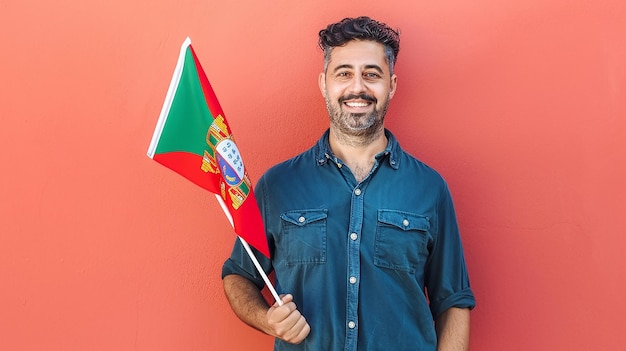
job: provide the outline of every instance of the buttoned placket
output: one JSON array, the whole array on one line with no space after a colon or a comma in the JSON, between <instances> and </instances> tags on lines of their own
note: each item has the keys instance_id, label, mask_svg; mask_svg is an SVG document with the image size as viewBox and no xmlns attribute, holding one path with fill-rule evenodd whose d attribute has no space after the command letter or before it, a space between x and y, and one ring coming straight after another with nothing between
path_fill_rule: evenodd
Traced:
<instances>
[{"instance_id":1,"label":"buttoned placket","mask_svg":"<svg viewBox=\"0 0 626 351\"><path fill-rule=\"evenodd\" d=\"M343 167L342 161L325 153L326 159L332 161L348 184L352 188L351 197L351 207L348 232L347 256L348 260L346 283L347 287L347 293L346 300L347 304L345 325L346 329L345 344L344 350L356 350L358 338L358 303L360 276L360 244L363 221L363 192L364 186L363 182L356 184L356 181L347 167Z\"/></svg>"},{"instance_id":2,"label":"buttoned placket","mask_svg":"<svg viewBox=\"0 0 626 351\"><path fill-rule=\"evenodd\" d=\"M375 172L379 165L379 159L377 157L374 165L364 180L355 185L348 180L356 181L348 168L343 166L342 161L326 153L324 155L326 159L332 161L343 175L349 185L354 187L351 194L351 206L349 224L347 253L348 255L348 261L346 282L347 286L347 294L346 299L347 303L346 318L345 322L346 330L345 351L351 350L356 351L358 344L358 312L359 298L360 276L360 251L361 235L363 227L364 215L364 193L373 173ZM326 161L321 157L317 163L321 165ZM385 156L390 153L385 152Z\"/></svg>"},{"instance_id":3,"label":"buttoned placket","mask_svg":"<svg viewBox=\"0 0 626 351\"><path fill-rule=\"evenodd\" d=\"M359 293L360 281L360 252L361 234L363 229L364 215L364 193L372 175L379 165L378 159L372 169L362 182L358 183L353 189L351 196L351 207L349 223L348 240L348 256L347 279L346 278L347 290L346 333L345 350L357 350L358 342L359 323L358 318ZM342 169L339 162L337 162L339 169ZM345 168L341 171L347 171Z\"/></svg>"},{"instance_id":4,"label":"buttoned placket","mask_svg":"<svg viewBox=\"0 0 626 351\"><path fill-rule=\"evenodd\" d=\"M363 194L364 184L360 183L353 190L351 196L351 204L348 247L348 259L347 276L346 280L347 288L346 335L345 350L356 350L358 338L358 314L360 275L360 248L362 227L363 225L364 198Z\"/></svg>"}]
</instances>

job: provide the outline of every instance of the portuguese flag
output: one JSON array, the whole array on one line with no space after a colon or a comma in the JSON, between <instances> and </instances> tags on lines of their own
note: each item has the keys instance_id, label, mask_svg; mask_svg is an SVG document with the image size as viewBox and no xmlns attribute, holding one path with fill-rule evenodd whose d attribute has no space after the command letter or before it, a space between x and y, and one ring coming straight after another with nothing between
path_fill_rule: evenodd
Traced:
<instances>
[{"instance_id":1,"label":"portuguese flag","mask_svg":"<svg viewBox=\"0 0 626 351\"><path fill-rule=\"evenodd\" d=\"M215 194L223 209L238 235L269 258L270 256L262 220L253 191L253 187L245 169L243 161L223 112L197 57L191 45L191 41L188 37L182 45L179 58L147 154L152 159L173 170L197 185Z\"/></svg>"}]
</instances>

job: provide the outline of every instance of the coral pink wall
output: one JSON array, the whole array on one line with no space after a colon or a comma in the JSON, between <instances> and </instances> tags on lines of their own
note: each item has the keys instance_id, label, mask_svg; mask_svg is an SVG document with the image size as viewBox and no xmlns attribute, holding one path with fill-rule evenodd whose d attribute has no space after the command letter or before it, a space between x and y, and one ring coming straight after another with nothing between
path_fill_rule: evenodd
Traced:
<instances>
[{"instance_id":1,"label":"coral pink wall","mask_svg":"<svg viewBox=\"0 0 626 351\"><path fill-rule=\"evenodd\" d=\"M316 32L327 22L365 13L402 29L402 47L398 63L399 89L388 115L388 124L407 149L439 170L447 179L455 196L471 277L479 305L473 313L472 346L473 350L617 350L626 345L623 318L626 314L625 227L626 204L626 3L621 0L589 1L542 0L414 1L256 1L143 0L0 2L0 162L0 350L269 350L272 340L244 326L231 313L221 291L220 268L235 238L213 197L144 156L183 40L190 36L234 130L253 180L271 165L308 147L325 130L327 119L316 81L323 60L316 46Z\"/></svg>"}]
</instances>

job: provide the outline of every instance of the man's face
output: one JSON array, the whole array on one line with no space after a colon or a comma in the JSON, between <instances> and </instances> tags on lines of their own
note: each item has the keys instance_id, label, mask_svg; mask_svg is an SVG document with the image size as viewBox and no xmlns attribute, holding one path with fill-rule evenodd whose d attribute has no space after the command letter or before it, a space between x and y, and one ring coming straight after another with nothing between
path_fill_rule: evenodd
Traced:
<instances>
[{"instance_id":1,"label":"man's face","mask_svg":"<svg viewBox=\"0 0 626 351\"><path fill-rule=\"evenodd\" d=\"M331 122L331 127L344 134L355 136L370 136L380 131L389 102L395 93L397 77L390 74L389 66L386 60L384 46L378 42L354 40L341 47L335 47L332 51L326 72L320 74L319 81L320 89L325 99Z\"/></svg>"}]
</instances>

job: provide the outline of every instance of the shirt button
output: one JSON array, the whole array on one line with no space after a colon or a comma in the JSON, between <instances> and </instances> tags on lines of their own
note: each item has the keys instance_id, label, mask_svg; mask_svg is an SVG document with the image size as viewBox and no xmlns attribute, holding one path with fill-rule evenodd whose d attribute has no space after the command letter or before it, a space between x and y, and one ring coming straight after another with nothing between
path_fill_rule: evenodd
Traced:
<instances>
[{"instance_id":1,"label":"shirt button","mask_svg":"<svg viewBox=\"0 0 626 351\"><path fill-rule=\"evenodd\" d=\"M351 277L350 276L349 281L351 284L355 284L357 280L356 277Z\"/></svg>"},{"instance_id":2,"label":"shirt button","mask_svg":"<svg viewBox=\"0 0 626 351\"><path fill-rule=\"evenodd\" d=\"M300 223L304 223L306 219L304 219L306 218L302 216L298 218L298 220Z\"/></svg>"},{"instance_id":3,"label":"shirt button","mask_svg":"<svg viewBox=\"0 0 626 351\"><path fill-rule=\"evenodd\" d=\"M409 221L406 219L403 220L403 224L406 228L409 224Z\"/></svg>"},{"instance_id":4,"label":"shirt button","mask_svg":"<svg viewBox=\"0 0 626 351\"><path fill-rule=\"evenodd\" d=\"M350 235L350 239L354 241L355 240L357 240L358 236L356 233L351 233Z\"/></svg>"},{"instance_id":5,"label":"shirt button","mask_svg":"<svg viewBox=\"0 0 626 351\"><path fill-rule=\"evenodd\" d=\"M356 325L357 324L353 321L351 321L348 323L348 327L351 329L354 329Z\"/></svg>"},{"instance_id":6,"label":"shirt button","mask_svg":"<svg viewBox=\"0 0 626 351\"><path fill-rule=\"evenodd\" d=\"M361 193L361 189L359 189L357 188L354 192L355 195L359 196Z\"/></svg>"}]
</instances>

